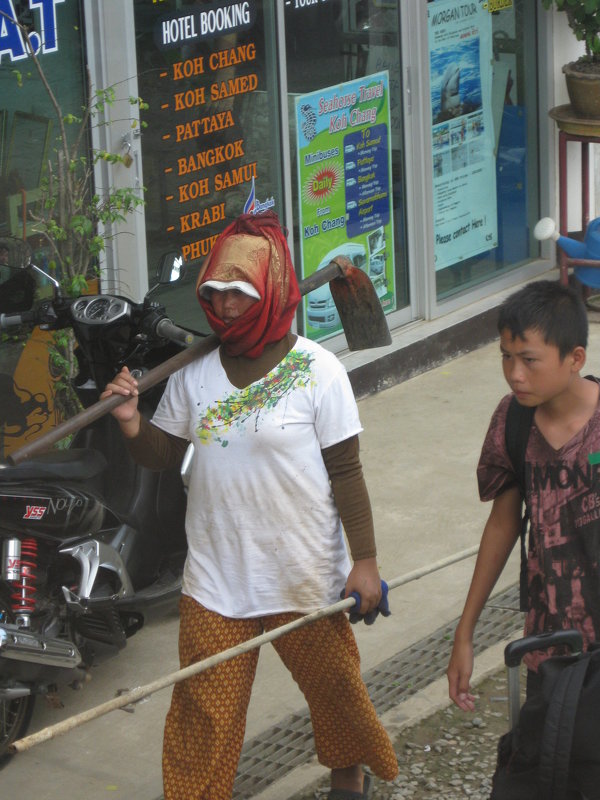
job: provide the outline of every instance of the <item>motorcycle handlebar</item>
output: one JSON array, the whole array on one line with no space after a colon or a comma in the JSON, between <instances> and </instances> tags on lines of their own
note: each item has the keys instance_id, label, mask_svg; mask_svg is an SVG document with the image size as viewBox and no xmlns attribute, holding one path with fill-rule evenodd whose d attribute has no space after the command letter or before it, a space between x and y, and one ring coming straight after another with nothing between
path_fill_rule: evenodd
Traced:
<instances>
[{"instance_id":1,"label":"motorcycle handlebar","mask_svg":"<svg viewBox=\"0 0 600 800\"><path fill-rule=\"evenodd\" d=\"M29 323L36 321L36 314L32 311L27 311L19 313L0 314L0 329L3 329Z\"/></svg>"},{"instance_id":2,"label":"motorcycle handlebar","mask_svg":"<svg viewBox=\"0 0 600 800\"><path fill-rule=\"evenodd\" d=\"M188 345L192 344L194 338L192 334L176 325L172 321L167 318L162 318L156 325L156 334L161 337L177 343Z\"/></svg>"}]
</instances>

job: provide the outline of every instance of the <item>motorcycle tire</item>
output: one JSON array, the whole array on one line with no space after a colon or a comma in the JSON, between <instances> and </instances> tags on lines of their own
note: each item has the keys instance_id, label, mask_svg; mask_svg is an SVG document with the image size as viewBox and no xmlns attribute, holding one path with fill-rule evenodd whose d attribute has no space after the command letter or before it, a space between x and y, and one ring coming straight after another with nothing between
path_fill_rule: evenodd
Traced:
<instances>
[{"instance_id":1,"label":"motorcycle tire","mask_svg":"<svg viewBox=\"0 0 600 800\"><path fill-rule=\"evenodd\" d=\"M0 770L6 765L12 756L9 746L24 735L30 723L35 703L35 695L33 694L11 700L0 700ZM0 620L12 621L13 617L9 601L3 587L0 587Z\"/></svg>"},{"instance_id":2,"label":"motorcycle tire","mask_svg":"<svg viewBox=\"0 0 600 800\"><path fill-rule=\"evenodd\" d=\"M35 703L34 694L8 701L0 701L0 769L4 768L13 755L8 748L12 743L23 737L30 723Z\"/></svg>"}]
</instances>

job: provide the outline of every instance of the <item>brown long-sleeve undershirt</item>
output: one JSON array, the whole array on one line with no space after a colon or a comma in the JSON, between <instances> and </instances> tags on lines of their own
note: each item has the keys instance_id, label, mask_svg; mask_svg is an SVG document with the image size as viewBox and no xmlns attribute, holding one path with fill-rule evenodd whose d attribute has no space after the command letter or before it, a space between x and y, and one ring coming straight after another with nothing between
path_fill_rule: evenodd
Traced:
<instances>
[{"instance_id":1,"label":"brown long-sleeve undershirt","mask_svg":"<svg viewBox=\"0 0 600 800\"><path fill-rule=\"evenodd\" d=\"M330 481L334 498L346 535L353 561L375 557L376 551L372 511L359 454L359 440L357 435L321 451ZM133 458L142 465L154 470L180 466L189 441L163 431L142 418L139 433L136 437L126 441ZM234 358L221 354L221 360L231 383L239 388L243 388L269 372L287 353L295 341L295 337L290 334L281 341L267 347L262 356L257 359Z\"/></svg>"}]
</instances>

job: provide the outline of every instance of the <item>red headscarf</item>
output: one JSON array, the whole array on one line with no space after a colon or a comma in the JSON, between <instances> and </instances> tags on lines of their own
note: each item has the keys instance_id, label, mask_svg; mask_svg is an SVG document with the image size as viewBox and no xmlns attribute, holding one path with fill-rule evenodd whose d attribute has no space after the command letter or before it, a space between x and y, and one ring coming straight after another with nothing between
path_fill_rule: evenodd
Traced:
<instances>
[{"instance_id":1,"label":"red headscarf","mask_svg":"<svg viewBox=\"0 0 600 800\"><path fill-rule=\"evenodd\" d=\"M221 340L227 354L234 356L241 355L252 359L261 355L266 344L280 340L290 329L297 306L301 298L290 252L277 215L273 210L254 215L248 214L241 215L218 236L211 252L204 262L199 274L196 287L197 296L211 327ZM236 280L251 283L262 298L251 305L249 309L232 323L227 325L215 315L211 302L200 294L201 284L211 280L230 282Z\"/></svg>"}]
</instances>

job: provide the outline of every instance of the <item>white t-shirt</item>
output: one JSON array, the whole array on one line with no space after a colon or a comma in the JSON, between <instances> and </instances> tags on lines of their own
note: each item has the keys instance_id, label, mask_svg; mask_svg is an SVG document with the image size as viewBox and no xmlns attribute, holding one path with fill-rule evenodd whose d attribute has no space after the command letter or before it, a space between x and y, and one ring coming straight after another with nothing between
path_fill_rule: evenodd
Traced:
<instances>
[{"instance_id":1,"label":"white t-shirt","mask_svg":"<svg viewBox=\"0 0 600 800\"><path fill-rule=\"evenodd\" d=\"M337 601L351 566L321 451L362 431L352 389L344 367L333 354L311 341L300 336L291 352L263 378L240 390L229 382L217 349L171 376L152 423L194 444L194 454L190 479L186 523L189 550L184 570L183 591L208 608L229 617L241 618L288 611L307 613Z\"/></svg>"}]
</instances>

